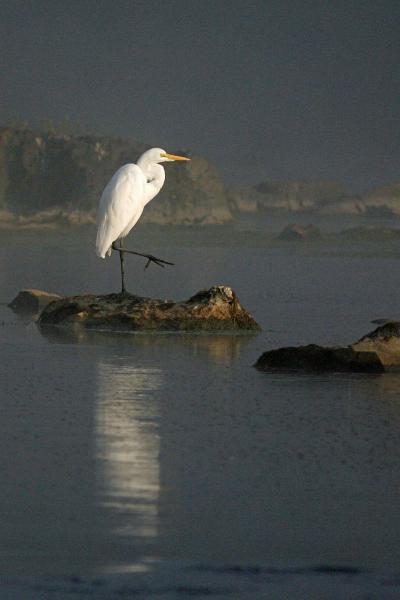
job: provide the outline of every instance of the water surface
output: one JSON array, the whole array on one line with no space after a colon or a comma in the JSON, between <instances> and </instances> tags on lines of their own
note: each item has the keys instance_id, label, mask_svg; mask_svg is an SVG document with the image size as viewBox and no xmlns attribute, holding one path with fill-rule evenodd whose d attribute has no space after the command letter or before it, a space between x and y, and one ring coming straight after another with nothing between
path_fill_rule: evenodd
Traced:
<instances>
[{"instance_id":1,"label":"water surface","mask_svg":"<svg viewBox=\"0 0 400 600\"><path fill-rule=\"evenodd\" d=\"M41 332L32 321L15 316L4 304L0 309L0 371L1 377L0 464L0 572L16 575L88 573L124 568L152 557L162 561L193 561L209 565L261 565L279 568L324 564L400 571L399 516L400 450L400 379L398 375L313 375L260 373L251 366L266 348L303 343L349 343L372 329L371 318L400 316L398 293L400 286L400 242L288 244L274 242L269 226L258 223L217 229L138 228L129 245L176 262L174 269L144 269L139 259L128 260L129 291L144 295L181 299L213 284L230 284L264 330L258 335L113 335L98 334L66 335L50 328ZM102 261L93 252L93 230L75 232L2 234L0 245L0 299L7 303L23 287L35 287L66 294L118 291L118 258Z\"/></svg>"}]
</instances>

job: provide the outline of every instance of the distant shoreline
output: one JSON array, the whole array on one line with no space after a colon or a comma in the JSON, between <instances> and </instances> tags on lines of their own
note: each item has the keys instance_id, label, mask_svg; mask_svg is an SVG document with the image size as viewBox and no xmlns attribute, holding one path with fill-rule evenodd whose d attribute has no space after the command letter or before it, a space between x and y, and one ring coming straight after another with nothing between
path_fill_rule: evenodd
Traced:
<instances>
[{"instance_id":1,"label":"distant shoreline","mask_svg":"<svg viewBox=\"0 0 400 600\"><path fill-rule=\"evenodd\" d=\"M124 140L103 136L67 134L55 131L42 133L34 130L3 127L0 132L0 229L44 229L95 224L98 202L105 185L113 173L122 165L135 160L147 146L134 140ZM142 218L144 222L160 225L212 225L228 223L243 215L282 215L293 221L301 214L312 220L318 217L349 216L363 216L375 218L400 217L400 183L394 183L363 193L348 194L334 181L265 181L253 186L226 187L212 164L203 157L193 156L189 164L179 171L170 167L167 174L166 183L156 200L147 206Z\"/></svg>"}]
</instances>

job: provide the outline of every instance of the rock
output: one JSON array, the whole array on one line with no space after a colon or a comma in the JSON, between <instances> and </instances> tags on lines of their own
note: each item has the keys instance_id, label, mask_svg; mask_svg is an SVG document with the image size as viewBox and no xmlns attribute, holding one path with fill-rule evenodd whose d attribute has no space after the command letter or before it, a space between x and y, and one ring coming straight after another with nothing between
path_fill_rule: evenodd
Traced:
<instances>
[{"instance_id":1,"label":"rock","mask_svg":"<svg viewBox=\"0 0 400 600\"><path fill-rule=\"evenodd\" d=\"M337 234L342 238L345 238L354 241L383 241L398 240L400 237L400 229L396 228L377 226L372 225L370 226L362 226L344 229Z\"/></svg>"},{"instance_id":2,"label":"rock","mask_svg":"<svg viewBox=\"0 0 400 600\"><path fill-rule=\"evenodd\" d=\"M335 182L323 181L265 181L254 187L258 193L257 202L258 210L266 212L270 214L287 212L291 213L308 212L318 212L321 207L326 207L343 200L345 194Z\"/></svg>"},{"instance_id":3,"label":"rock","mask_svg":"<svg viewBox=\"0 0 400 600\"><path fill-rule=\"evenodd\" d=\"M55 300L59 300L63 297L59 295L35 289L26 289L19 292L17 296L7 305L17 313L24 313L35 314L41 311L47 305Z\"/></svg>"},{"instance_id":4,"label":"rock","mask_svg":"<svg viewBox=\"0 0 400 600\"><path fill-rule=\"evenodd\" d=\"M336 201L320 204L313 213L321 216L325 216L329 217L334 216L356 216L365 215L366 211L362 201L362 198L360 194L354 194L350 195L345 195L340 199Z\"/></svg>"},{"instance_id":5,"label":"rock","mask_svg":"<svg viewBox=\"0 0 400 600\"><path fill-rule=\"evenodd\" d=\"M262 354L254 366L259 369L264 371L277 370L301 370L317 372L367 372L378 373L384 371L384 366L375 352L367 351L357 351L353 348L349 346L343 347L324 347L313 344L305 346L293 347L287 347L268 351Z\"/></svg>"},{"instance_id":6,"label":"rock","mask_svg":"<svg viewBox=\"0 0 400 600\"><path fill-rule=\"evenodd\" d=\"M241 214L256 213L257 211L257 198L259 194L257 192L254 188L239 187L237 188L229 188L227 191L227 198L229 207L232 214L236 217Z\"/></svg>"},{"instance_id":7,"label":"rock","mask_svg":"<svg viewBox=\"0 0 400 600\"><path fill-rule=\"evenodd\" d=\"M214 166L201 157L191 156L190 162L184 165L183 169L171 168L172 164L167 170L166 182L159 195L147 205L141 218L145 222L161 225L168 224L195 225L208 225L223 224L232 220L232 214L229 207L225 188ZM183 149L182 154L188 154Z\"/></svg>"},{"instance_id":8,"label":"rock","mask_svg":"<svg viewBox=\"0 0 400 600\"><path fill-rule=\"evenodd\" d=\"M9 127L0 127L0 229L37 229L60 228L68 226L95 224L99 199L105 186L115 171L124 164L134 162L148 146L136 140L123 140L105 136L83 135L73 135L54 131L40 132ZM169 165L165 185L155 200L147 205L141 218L141 223L163 224L221 224L232 220L225 187L215 167L202 157L192 156L192 161L178 167Z\"/></svg>"},{"instance_id":9,"label":"rock","mask_svg":"<svg viewBox=\"0 0 400 600\"><path fill-rule=\"evenodd\" d=\"M235 196L231 195L232 209L234 213L240 208L241 196L245 199L251 197L256 201L257 210L271 214L298 213L306 213L323 216L352 215L362 215L368 217L400 216L400 183L396 182L376 189L369 192L357 193L348 193L341 189L337 183L326 181L277 181L267 180L253 187L245 188L236 191Z\"/></svg>"},{"instance_id":10,"label":"rock","mask_svg":"<svg viewBox=\"0 0 400 600\"><path fill-rule=\"evenodd\" d=\"M323 347L313 344L306 346L281 348L265 352L258 360L255 366L260 369L266 371L279 369L288 370L364 372L381 372L400 368L400 321L392 321L384 323L352 345L343 347Z\"/></svg>"},{"instance_id":11,"label":"rock","mask_svg":"<svg viewBox=\"0 0 400 600\"><path fill-rule=\"evenodd\" d=\"M365 353L373 352L377 355L386 369L400 368L400 322L394 321L382 325L363 337L351 347L356 351Z\"/></svg>"},{"instance_id":12,"label":"rock","mask_svg":"<svg viewBox=\"0 0 400 600\"><path fill-rule=\"evenodd\" d=\"M319 228L311 224L304 226L296 224L290 224L285 227L278 236L278 239L286 241L313 241L318 240L322 238Z\"/></svg>"},{"instance_id":13,"label":"rock","mask_svg":"<svg viewBox=\"0 0 400 600\"><path fill-rule=\"evenodd\" d=\"M400 216L400 182L396 182L375 189L363 195L363 201L365 208L367 214L373 216Z\"/></svg>"},{"instance_id":14,"label":"rock","mask_svg":"<svg viewBox=\"0 0 400 600\"><path fill-rule=\"evenodd\" d=\"M394 321L394 319L384 318L378 318L371 320L372 321L370 322L376 325L382 325L387 324L393 321Z\"/></svg>"},{"instance_id":15,"label":"rock","mask_svg":"<svg viewBox=\"0 0 400 600\"><path fill-rule=\"evenodd\" d=\"M47 306L42 312L39 319L39 325L80 326L90 329L121 331L234 331L240 330L249 331L260 330L259 326L253 318L241 305L236 295L230 287L222 286L215 286L207 290L201 291L185 301L179 302L139 297L131 294L87 295L62 298Z\"/></svg>"}]
</instances>

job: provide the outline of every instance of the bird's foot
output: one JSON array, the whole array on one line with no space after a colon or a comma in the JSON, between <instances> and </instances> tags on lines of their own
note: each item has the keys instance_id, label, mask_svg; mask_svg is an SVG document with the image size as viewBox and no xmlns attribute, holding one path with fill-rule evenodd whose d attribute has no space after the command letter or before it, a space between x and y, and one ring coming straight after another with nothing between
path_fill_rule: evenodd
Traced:
<instances>
[{"instance_id":1,"label":"bird's foot","mask_svg":"<svg viewBox=\"0 0 400 600\"><path fill-rule=\"evenodd\" d=\"M159 266L163 268L164 268L166 264L171 265L175 264L174 263L163 260L152 255L142 255L148 259L144 268L144 270L148 268L151 262L153 262Z\"/></svg>"},{"instance_id":2,"label":"bird's foot","mask_svg":"<svg viewBox=\"0 0 400 600\"><path fill-rule=\"evenodd\" d=\"M123 289L119 292L118 296L122 299L126 298L132 295L132 294L125 289Z\"/></svg>"},{"instance_id":3,"label":"bird's foot","mask_svg":"<svg viewBox=\"0 0 400 600\"><path fill-rule=\"evenodd\" d=\"M135 255L147 258L146 264L144 268L147 269L151 262L153 262L162 268L166 265L174 265L174 263L159 258L154 256L155 255L141 253L123 248L118 248L113 242L112 246L113 250L117 251L121 254L122 253L126 253Z\"/></svg>"}]
</instances>

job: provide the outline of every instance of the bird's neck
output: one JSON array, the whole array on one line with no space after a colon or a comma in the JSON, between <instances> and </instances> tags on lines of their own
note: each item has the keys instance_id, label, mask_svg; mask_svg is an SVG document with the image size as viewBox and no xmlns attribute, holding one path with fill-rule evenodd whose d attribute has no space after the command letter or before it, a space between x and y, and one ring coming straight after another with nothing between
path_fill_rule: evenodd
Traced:
<instances>
[{"instance_id":1,"label":"bird's neck","mask_svg":"<svg viewBox=\"0 0 400 600\"><path fill-rule=\"evenodd\" d=\"M144 160L141 164L138 160L138 164L143 172L147 182L145 188L146 192L145 197L145 205L151 200L158 194L162 187L165 181L165 170L160 164L156 163L148 163Z\"/></svg>"}]
</instances>

